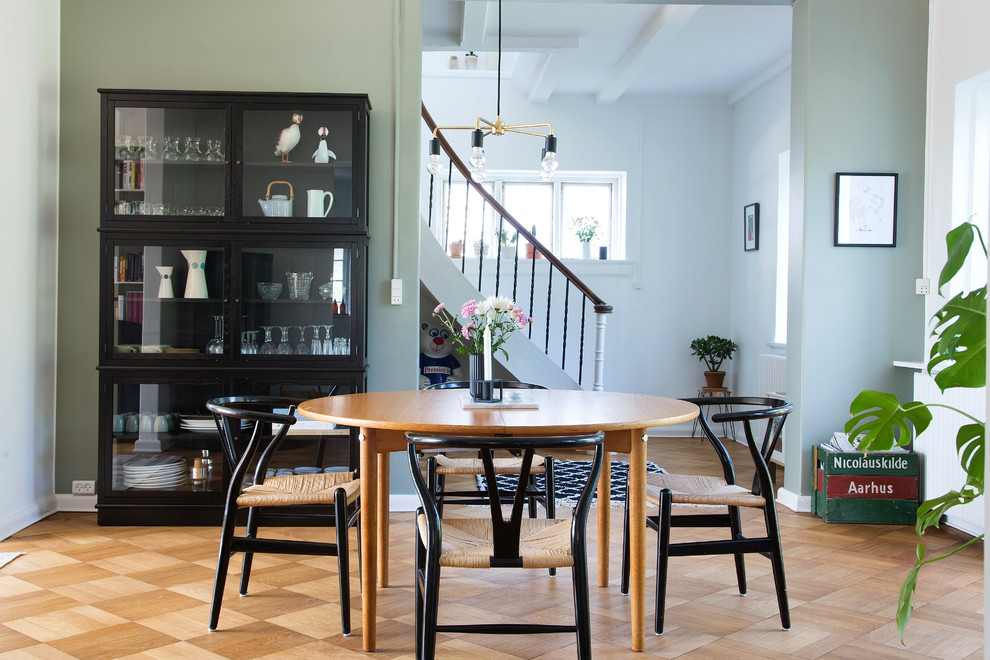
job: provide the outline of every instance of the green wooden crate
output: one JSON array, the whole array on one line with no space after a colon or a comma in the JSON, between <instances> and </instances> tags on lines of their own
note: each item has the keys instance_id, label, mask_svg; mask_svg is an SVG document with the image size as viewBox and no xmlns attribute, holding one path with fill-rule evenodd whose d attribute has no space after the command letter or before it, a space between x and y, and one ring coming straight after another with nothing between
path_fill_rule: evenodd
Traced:
<instances>
[{"instance_id":1,"label":"green wooden crate","mask_svg":"<svg viewBox=\"0 0 990 660\"><path fill-rule=\"evenodd\" d=\"M919 469L918 455L910 452L838 452L824 445L814 446L815 488L812 504L813 512L829 522L884 524L915 524L918 501Z\"/></svg>"}]
</instances>

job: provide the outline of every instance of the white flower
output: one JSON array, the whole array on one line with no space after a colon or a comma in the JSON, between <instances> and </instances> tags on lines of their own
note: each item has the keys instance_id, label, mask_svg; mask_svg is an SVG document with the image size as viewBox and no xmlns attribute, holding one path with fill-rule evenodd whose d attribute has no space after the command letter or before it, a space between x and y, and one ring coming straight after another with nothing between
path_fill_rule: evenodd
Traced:
<instances>
[{"instance_id":1,"label":"white flower","mask_svg":"<svg viewBox=\"0 0 990 660\"><path fill-rule=\"evenodd\" d=\"M514 306L514 301L508 297L500 296L491 296L484 302L489 305L497 312L509 312Z\"/></svg>"}]
</instances>

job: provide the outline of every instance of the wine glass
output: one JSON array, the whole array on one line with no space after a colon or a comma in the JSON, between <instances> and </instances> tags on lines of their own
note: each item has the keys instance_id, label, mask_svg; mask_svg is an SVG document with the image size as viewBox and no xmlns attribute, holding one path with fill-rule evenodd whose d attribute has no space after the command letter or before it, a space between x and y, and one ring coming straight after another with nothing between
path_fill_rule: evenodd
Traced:
<instances>
[{"instance_id":1,"label":"wine glass","mask_svg":"<svg viewBox=\"0 0 990 660\"><path fill-rule=\"evenodd\" d=\"M334 348L332 339L330 331L333 326L332 323L328 325L322 325L326 333L326 337L323 342L322 350L322 354L327 355L334 355Z\"/></svg>"},{"instance_id":2,"label":"wine glass","mask_svg":"<svg viewBox=\"0 0 990 660\"><path fill-rule=\"evenodd\" d=\"M208 343L206 347L207 354L221 354L224 352L223 329L223 315L217 315L213 317L215 322L215 335Z\"/></svg>"},{"instance_id":3,"label":"wine glass","mask_svg":"<svg viewBox=\"0 0 990 660\"><path fill-rule=\"evenodd\" d=\"M183 160L190 161L198 161L202 159L202 154L200 148L200 137L186 137L185 142L185 147L183 153Z\"/></svg>"},{"instance_id":4,"label":"wine glass","mask_svg":"<svg viewBox=\"0 0 990 660\"><path fill-rule=\"evenodd\" d=\"M241 354L245 355L257 353L256 348L251 340L249 331L243 331L241 334Z\"/></svg>"},{"instance_id":5,"label":"wine glass","mask_svg":"<svg viewBox=\"0 0 990 660\"><path fill-rule=\"evenodd\" d=\"M265 333L265 338L263 343L260 348L260 354L267 355L275 354L275 345L272 336L272 328L276 326L260 326Z\"/></svg>"},{"instance_id":6,"label":"wine glass","mask_svg":"<svg viewBox=\"0 0 990 660\"><path fill-rule=\"evenodd\" d=\"M300 337L300 341L296 345L294 351L296 355L306 355L310 354L309 346L305 339L305 330L307 326L292 326L299 329Z\"/></svg>"},{"instance_id":7,"label":"wine glass","mask_svg":"<svg viewBox=\"0 0 990 660\"><path fill-rule=\"evenodd\" d=\"M322 354L322 344L320 340L320 326L316 325L307 326L313 329L313 338L310 347L310 354L314 355L318 355Z\"/></svg>"},{"instance_id":8,"label":"wine glass","mask_svg":"<svg viewBox=\"0 0 990 660\"><path fill-rule=\"evenodd\" d=\"M221 140L207 140L207 150L204 156L204 160L214 162L223 161L224 157L221 151Z\"/></svg>"},{"instance_id":9,"label":"wine glass","mask_svg":"<svg viewBox=\"0 0 990 660\"><path fill-rule=\"evenodd\" d=\"M292 349L289 342L288 331L288 326L278 326L280 331L281 341L276 349L276 354L283 355L292 355Z\"/></svg>"},{"instance_id":10,"label":"wine glass","mask_svg":"<svg viewBox=\"0 0 990 660\"><path fill-rule=\"evenodd\" d=\"M162 153L162 160L171 161L176 161L181 159L181 155L179 149L179 136L165 136L164 141L164 149Z\"/></svg>"}]
</instances>

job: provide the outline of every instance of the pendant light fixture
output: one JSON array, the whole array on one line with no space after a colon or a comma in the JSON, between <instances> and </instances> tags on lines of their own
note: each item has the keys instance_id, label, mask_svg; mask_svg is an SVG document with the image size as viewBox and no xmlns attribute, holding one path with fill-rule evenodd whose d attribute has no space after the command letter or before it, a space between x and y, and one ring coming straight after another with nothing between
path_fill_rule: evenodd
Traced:
<instances>
[{"instance_id":1,"label":"pendant light fixture","mask_svg":"<svg viewBox=\"0 0 990 660\"><path fill-rule=\"evenodd\" d=\"M498 2L498 59L496 117L494 122L478 116L475 126L438 126L433 132L432 138L429 143L429 154L427 169L431 175L438 174L442 168L440 160L440 143L436 132L440 130L471 130L471 153L468 160L471 170L471 178L479 183L488 178L484 167L486 160L484 148L484 137L488 135L500 136L510 132L542 137L545 141L540 164L539 177L544 181L550 181L558 167L557 154L557 139L553 132L553 127L550 123L507 124L502 120L500 112L502 36L501 32L502 20L502 0ZM546 133L526 129L537 129L546 128Z\"/></svg>"}]
</instances>

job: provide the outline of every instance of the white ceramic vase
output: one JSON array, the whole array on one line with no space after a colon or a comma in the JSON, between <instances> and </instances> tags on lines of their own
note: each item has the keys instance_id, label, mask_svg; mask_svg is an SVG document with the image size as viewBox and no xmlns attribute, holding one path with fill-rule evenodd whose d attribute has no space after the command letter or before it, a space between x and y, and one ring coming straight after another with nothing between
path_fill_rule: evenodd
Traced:
<instances>
[{"instance_id":1,"label":"white ceramic vase","mask_svg":"<svg viewBox=\"0 0 990 660\"><path fill-rule=\"evenodd\" d=\"M184 296L185 298L202 299L209 297L205 274L206 250L181 250L181 254L185 257L188 263L188 271L186 281Z\"/></svg>"},{"instance_id":2,"label":"white ceramic vase","mask_svg":"<svg viewBox=\"0 0 990 660\"><path fill-rule=\"evenodd\" d=\"M591 259L591 246L590 242L581 242L582 255L582 259Z\"/></svg>"},{"instance_id":3,"label":"white ceramic vase","mask_svg":"<svg viewBox=\"0 0 990 660\"><path fill-rule=\"evenodd\" d=\"M173 266L156 266L156 269L160 275L161 279L158 291L158 298L160 299L173 298L174 296L172 281Z\"/></svg>"}]
</instances>

